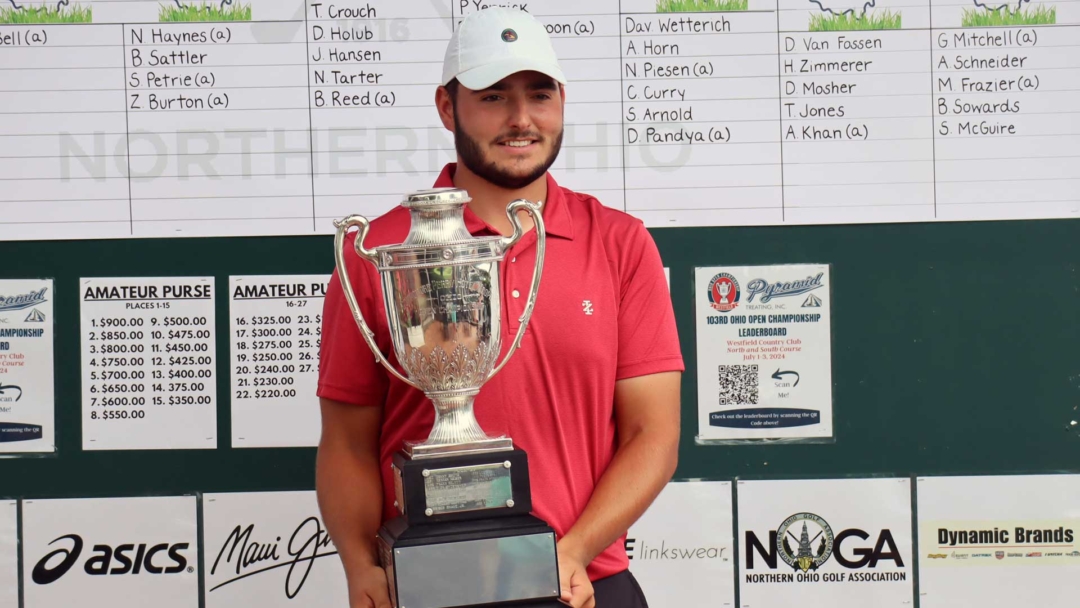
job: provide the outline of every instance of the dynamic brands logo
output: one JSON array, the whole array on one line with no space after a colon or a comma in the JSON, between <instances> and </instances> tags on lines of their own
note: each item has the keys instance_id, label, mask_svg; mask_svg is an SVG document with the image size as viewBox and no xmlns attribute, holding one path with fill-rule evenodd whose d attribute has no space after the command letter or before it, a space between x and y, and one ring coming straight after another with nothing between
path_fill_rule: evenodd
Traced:
<instances>
[{"instance_id":1,"label":"dynamic brands logo","mask_svg":"<svg viewBox=\"0 0 1080 608\"><path fill-rule=\"evenodd\" d=\"M1073 551L1065 554L1066 556L1071 557L1080 557L1080 551L1076 550Z\"/></svg>"},{"instance_id":2,"label":"dynamic brands logo","mask_svg":"<svg viewBox=\"0 0 1080 608\"><path fill-rule=\"evenodd\" d=\"M1042 557L1042 552L1030 552L1028 553L1027 553L1026 557L1033 558L1038 558Z\"/></svg>"},{"instance_id":3,"label":"dynamic brands logo","mask_svg":"<svg viewBox=\"0 0 1080 608\"><path fill-rule=\"evenodd\" d=\"M20 310L44 303L48 300L45 295L48 288L43 288L38 291L32 291L25 294L20 294L12 296L8 296L0 295L0 312Z\"/></svg>"},{"instance_id":4,"label":"dynamic brands logo","mask_svg":"<svg viewBox=\"0 0 1080 608\"><path fill-rule=\"evenodd\" d=\"M1003 551L995 551L995 557L997 560L1001 560L1005 558L1005 552Z\"/></svg>"},{"instance_id":5,"label":"dynamic brands logo","mask_svg":"<svg viewBox=\"0 0 1080 608\"><path fill-rule=\"evenodd\" d=\"M948 555L946 554L936 554L930 553L932 554L928 554L928 558L933 559L944 559L948 557Z\"/></svg>"},{"instance_id":6,"label":"dynamic brands logo","mask_svg":"<svg viewBox=\"0 0 1080 608\"><path fill-rule=\"evenodd\" d=\"M20 400L23 393L21 387L14 385L5 385L0 382L0 402L17 402Z\"/></svg>"},{"instance_id":7,"label":"dynamic brands logo","mask_svg":"<svg viewBox=\"0 0 1080 608\"><path fill-rule=\"evenodd\" d=\"M952 559L956 559L965 560L969 558L969 554L965 553L958 553L954 550L951 554Z\"/></svg>"},{"instance_id":8,"label":"dynamic brands logo","mask_svg":"<svg viewBox=\"0 0 1080 608\"><path fill-rule=\"evenodd\" d=\"M727 273L719 273L710 280L708 288L708 297L710 305L713 309L723 312L729 312L737 307L741 296L741 289L738 282L735 277Z\"/></svg>"},{"instance_id":9,"label":"dynamic brands logo","mask_svg":"<svg viewBox=\"0 0 1080 608\"><path fill-rule=\"evenodd\" d=\"M898 568L906 568L903 559L890 530L882 528L871 543L872 535L866 531L856 528L843 529L838 532L822 517L814 513L800 512L785 519L776 530L771 530L766 543L754 531L746 530L744 543L746 583L775 583L863 581L886 582L908 580L906 571L879 571L880 565L886 561ZM796 573L754 573L763 566L755 557L759 558L769 570L777 570L781 560ZM816 572L832 560L838 565L820 573Z\"/></svg>"},{"instance_id":10,"label":"dynamic brands logo","mask_svg":"<svg viewBox=\"0 0 1080 608\"><path fill-rule=\"evenodd\" d=\"M91 548L92 554L85 560L82 570L89 575L137 575L145 572L153 575L185 572L192 573L194 568L190 567L183 552L188 549L189 543L180 543L136 544L132 543L116 545L96 544ZM83 554L84 539L79 534L68 534L57 538L50 542L50 547L56 543L71 544L67 546L61 546L42 557L34 566L31 577L34 583L41 585L52 584L72 570ZM55 562L56 556L61 558L59 562Z\"/></svg>"},{"instance_id":11,"label":"dynamic brands logo","mask_svg":"<svg viewBox=\"0 0 1080 608\"><path fill-rule=\"evenodd\" d=\"M283 550L281 546L282 536L275 536L273 542L260 542L253 538L256 527L252 523L244 527L237 525L224 541L210 570L211 577L217 574L219 566L224 570L231 565L235 576L218 583L208 590L212 592L225 586L255 575L260 575L279 568L287 568L284 579L285 595L291 600L300 592L312 569L316 559L338 555L336 550L319 552L331 545L331 539L318 518L313 516L302 521L292 534Z\"/></svg>"},{"instance_id":12,"label":"dynamic brands logo","mask_svg":"<svg viewBox=\"0 0 1080 608\"><path fill-rule=\"evenodd\" d=\"M937 528L937 534L938 546L1001 545L1015 544L1022 545L1055 544L1073 543L1075 537L1074 530L1063 526L1059 526L1055 528L1034 528L1017 526L1012 529L1002 526L991 528L956 530L946 528Z\"/></svg>"}]
</instances>

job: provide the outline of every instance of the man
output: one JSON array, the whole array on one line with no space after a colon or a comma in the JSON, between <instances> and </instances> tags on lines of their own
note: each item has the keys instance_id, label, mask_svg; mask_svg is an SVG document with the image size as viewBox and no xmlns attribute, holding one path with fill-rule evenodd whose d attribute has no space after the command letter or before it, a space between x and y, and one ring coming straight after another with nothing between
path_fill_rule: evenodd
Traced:
<instances>
[{"instance_id":1,"label":"man","mask_svg":"<svg viewBox=\"0 0 1080 608\"><path fill-rule=\"evenodd\" d=\"M460 24L448 47L435 102L444 126L455 135L457 161L446 166L434 185L465 188L472 199L464 214L472 235L510 234L506 205L519 197L541 203L547 238L544 269L533 314L521 345L505 368L481 388L475 403L476 419L489 435L505 434L528 453L534 512L556 530L562 599L575 608L636 608L647 603L628 567L624 535L671 478L677 464L682 358L661 261L652 238L638 219L600 204L595 198L560 187L548 172L562 143L566 82L543 26L522 10L489 8L473 13ZM323 424L317 462L317 493L322 514L347 572L351 608L389 608L386 577L378 565L374 540L380 523L395 516L389 460L405 439L424 439L433 424L434 410L422 393L398 380L380 366L361 337L341 292L343 287L335 271L325 300L319 385ZM538 241L531 219L522 213L528 231L501 264L503 354L512 340L528 294ZM357 256L349 256L351 286L381 349L395 367L377 270ZM409 211L399 207L374 220L365 243L368 248L404 240L409 228Z\"/></svg>"}]
</instances>

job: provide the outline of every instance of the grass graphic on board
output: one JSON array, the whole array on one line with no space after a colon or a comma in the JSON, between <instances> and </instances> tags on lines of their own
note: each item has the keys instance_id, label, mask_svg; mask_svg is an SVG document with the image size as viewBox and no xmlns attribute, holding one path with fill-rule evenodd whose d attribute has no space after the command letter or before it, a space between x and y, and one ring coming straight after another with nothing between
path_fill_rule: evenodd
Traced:
<instances>
[{"instance_id":1,"label":"grass graphic on board","mask_svg":"<svg viewBox=\"0 0 1080 608\"><path fill-rule=\"evenodd\" d=\"M159 22L205 22L228 21L250 21L252 17L252 10L250 5L239 4L233 5L233 0L223 0L219 3L215 2L205 2L201 4L184 4L177 0L173 0L173 4L164 4L159 7Z\"/></svg>"},{"instance_id":2,"label":"grass graphic on board","mask_svg":"<svg viewBox=\"0 0 1080 608\"><path fill-rule=\"evenodd\" d=\"M982 27L1005 26L1038 25L1051 25L1056 23L1056 7L1044 7L1040 6L1025 8L1019 7L1012 9L1006 6L996 8L984 7L963 10L961 20L962 27Z\"/></svg>"},{"instance_id":3,"label":"grass graphic on board","mask_svg":"<svg viewBox=\"0 0 1080 608\"><path fill-rule=\"evenodd\" d=\"M886 10L879 13L865 14L860 16L850 12L835 14L812 14L809 23L809 31L821 32L826 31L880 30L901 29L901 14Z\"/></svg>"},{"instance_id":4,"label":"grass graphic on board","mask_svg":"<svg viewBox=\"0 0 1080 608\"><path fill-rule=\"evenodd\" d=\"M10 6L0 7L0 24L39 24L62 23L92 23L92 7L84 7L77 5L70 5L68 0L61 0L54 6L45 5L33 6L20 5L14 0L9 0Z\"/></svg>"},{"instance_id":5,"label":"grass graphic on board","mask_svg":"<svg viewBox=\"0 0 1080 608\"><path fill-rule=\"evenodd\" d=\"M683 12L709 12L742 11L748 10L748 0L656 0L656 11L660 13Z\"/></svg>"}]
</instances>

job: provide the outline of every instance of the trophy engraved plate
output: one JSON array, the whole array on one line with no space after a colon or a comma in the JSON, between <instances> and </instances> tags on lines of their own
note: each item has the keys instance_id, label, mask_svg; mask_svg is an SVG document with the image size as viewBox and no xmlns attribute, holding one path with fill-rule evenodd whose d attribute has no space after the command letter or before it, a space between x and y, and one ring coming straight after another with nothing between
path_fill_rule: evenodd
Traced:
<instances>
[{"instance_id":1,"label":"trophy engraved plate","mask_svg":"<svg viewBox=\"0 0 1080 608\"><path fill-rule=\"evenodd\" d=\"M469 511L497 508L505 508L512 505L513 496L510 469L500 464L492 464L431 470L425 480L425 493L426 505L434 514Z\"/></svg>"}]
</instances>

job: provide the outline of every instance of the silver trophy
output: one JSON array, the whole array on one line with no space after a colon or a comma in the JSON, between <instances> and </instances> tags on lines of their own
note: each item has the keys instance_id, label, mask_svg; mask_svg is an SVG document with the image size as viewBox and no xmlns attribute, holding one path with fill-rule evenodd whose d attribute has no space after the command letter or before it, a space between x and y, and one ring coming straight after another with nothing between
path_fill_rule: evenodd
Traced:
<instances>
[{"instance_id":1,"label":"silver trophy","mask_svg":"<svg viewBox=\"0 0 1080 608\"><path fill-rule=\"evenodd\" d=\"M435 422L426 440L406 440L392 462L398 516L380 528L378 539L382 563L387 572L393 605L405 608L514 605L547 606L559 593L554 530L532 514L526 454L506 436L488 436L477 423L472 405L482 386L504 367L521 342L533 310L543 266L546 234L538 206L522 198L508 204L507 215L514 229L510 236L473 237L464 223L464 209L470 199L466 191L455 188L438 188L412 192L400 204L410 210L411 228L404 242L367 249L363 243L369 229L368 219L354 214L336 222L335 256L346 299L364 339L378 361L398 379L422 391L435 406ZM517 212L526 211L532 216L537 234L537 255L531 286L518 331L503 360L496 365L502 347L499 263L524 233ZM380 351L359 307L349 279L344 248L347 232L359 227L353 250L378 268L394 353L405 374L400 373Z\"/></svg>"}]
</instances>

